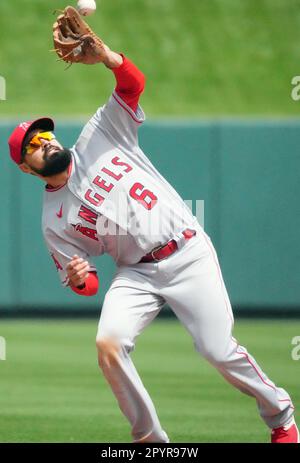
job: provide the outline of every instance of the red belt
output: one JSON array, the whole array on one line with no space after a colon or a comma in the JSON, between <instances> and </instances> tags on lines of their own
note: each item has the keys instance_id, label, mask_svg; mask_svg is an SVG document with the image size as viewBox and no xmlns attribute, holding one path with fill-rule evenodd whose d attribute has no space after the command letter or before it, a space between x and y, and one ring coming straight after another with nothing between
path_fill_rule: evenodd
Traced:
<instances>
[{"instance_id":1,"label":"red belt","mask_svg":"<svg viewBox=\"0 0 300 463\"><path fill-rule=\"evenodd\" d=\"M147 262L160 261L166 258L175 252L178 248L176 240L173 239L169 241L164 245L159 246L155 248L149 253L142 257L143 258L139 261L142 262ZM182 232L182 233L186 240L190 239L191 238L195 235L196 235L196 230L187 229Z\"/></svg>"}]
</instances>

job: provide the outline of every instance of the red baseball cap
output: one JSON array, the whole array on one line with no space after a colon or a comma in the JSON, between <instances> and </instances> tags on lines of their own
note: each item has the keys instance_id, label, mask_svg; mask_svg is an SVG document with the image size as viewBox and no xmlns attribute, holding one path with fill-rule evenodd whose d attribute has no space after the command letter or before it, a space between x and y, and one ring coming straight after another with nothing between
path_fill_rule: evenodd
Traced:
<instances>
[{"instance_id":1,"label":"red baseball cap","mask_svg":"<svg viewBox=\"0 0 300 463\"><path fill-rule=\"evenodd\" d=\"M22 161L22 145L25 138L29 131L36 129L42 129L48 131L54 131L54 123L52 119L44 117L45 118L40 118L33 121L29 121L23 122L16 127L10 136L8 142L10 151L10 155L12 159L16 164L20 164Z\"/></svg>"}]
</instances>

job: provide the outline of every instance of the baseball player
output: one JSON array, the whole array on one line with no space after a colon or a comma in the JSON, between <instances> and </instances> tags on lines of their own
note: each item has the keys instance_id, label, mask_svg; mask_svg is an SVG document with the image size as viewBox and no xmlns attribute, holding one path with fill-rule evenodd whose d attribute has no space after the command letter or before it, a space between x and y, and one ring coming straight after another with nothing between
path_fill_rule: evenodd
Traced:
<instances>
[{"instance_id":1,"label":"baseball player","mask_svg":"<svg viewBox=\"0 0 300 463\"><path fill-rule=\"evenodd\" d=\"M145 118L138 101L145 85L144 75L125 55L111 51L95 34L81 45L85 55L80 62L77 43L76 62L103 63L116 77L116 86L107 103L99 108L85 126L72 149L64 148L54 135L54 121L45 117L19 124L9 138L10 156L23 173L30 174L45 182L42 228L46 243L63 285L82 296L96 295L98 288L98 276L90 257L109 253L117 263L117 270L103 304L96 340L99 365L131 427L132 439L135 443L157 442L167 443L170 439L161 424L154 405L130 357L138 336L167 303L193 338L196 350L212 364L231 385L256 399L260 415L272 432L270 441L281 443L299 443L299 434L294 419L294 407L288 393L274 384L261 369L252 356L232 337L233 315L216 254L210 239L177 193L155 168L140 148L138 142L138 129ZM72 54L62 48L59 53L67 62Z\"/></svg>"}]
</instances>

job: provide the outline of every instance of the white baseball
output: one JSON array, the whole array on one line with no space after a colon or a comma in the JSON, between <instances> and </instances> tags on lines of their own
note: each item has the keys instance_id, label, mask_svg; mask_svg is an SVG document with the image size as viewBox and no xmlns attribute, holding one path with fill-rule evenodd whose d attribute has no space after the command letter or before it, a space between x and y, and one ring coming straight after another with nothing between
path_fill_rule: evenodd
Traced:
<instances>
[{"instance_id":1,"label":"white baseball","mask_svg":"<svg viewBox=\"0 0 300 463\"><path fill-rule=\"evenodd\" d=\"M78 0L77 4L77 8L79 12L82 16L86 16L90 15L94 13L96 9L96 4L95 0Z\"/></svg>"}]
</instances>

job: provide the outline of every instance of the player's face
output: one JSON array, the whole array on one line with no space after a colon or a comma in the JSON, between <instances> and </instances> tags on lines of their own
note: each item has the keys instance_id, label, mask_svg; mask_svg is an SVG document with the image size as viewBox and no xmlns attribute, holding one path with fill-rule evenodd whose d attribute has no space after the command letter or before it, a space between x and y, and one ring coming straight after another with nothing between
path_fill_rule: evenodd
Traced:
<instances>
[{"instance_id":1,"label":"player's face","mask_svg":"<svg viewBox=\"0 0 300 463\"><path fill-rule=\"evenodd\" d=\"M43 177L50 177L63 172L69 167L71 160L71 153L69 149L65 148L54 138L50 140L40 138L40 146L35 149L31 152L26 154L24 158L24 163L36 174ZM36 134L43 132L40 130L36 130L30 134L29 142Z\"/></svg>"}]
</instances>

